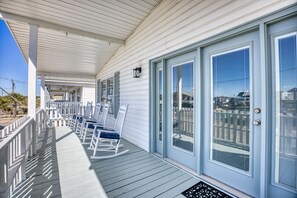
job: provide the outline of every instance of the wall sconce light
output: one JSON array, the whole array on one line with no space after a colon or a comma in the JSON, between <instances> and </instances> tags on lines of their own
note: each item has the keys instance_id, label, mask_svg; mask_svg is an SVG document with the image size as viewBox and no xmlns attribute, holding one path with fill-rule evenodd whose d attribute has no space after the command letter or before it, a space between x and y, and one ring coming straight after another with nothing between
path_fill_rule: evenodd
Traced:
<instances>
[{"instance_id":1,"label":"wall sconce light","mask_svg":"<svg viewBox=\"0 0 297 198\"><path fill-rule=\"evenodd\" d=\"M140 74L142 70L142 68L140 67L136 67L138 68L133 69L133 77L136 78L140 78Z\"/></svg>"}]
</instances>

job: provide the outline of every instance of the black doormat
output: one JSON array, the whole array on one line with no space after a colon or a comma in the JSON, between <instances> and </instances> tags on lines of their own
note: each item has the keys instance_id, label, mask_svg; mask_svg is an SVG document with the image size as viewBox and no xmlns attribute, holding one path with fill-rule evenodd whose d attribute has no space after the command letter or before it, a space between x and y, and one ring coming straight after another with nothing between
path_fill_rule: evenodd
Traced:
<instances>
[{"instance_id":1,"label":"black doormat","mask_svg":"<svg viewBox=\"0 0 297 198\"><path fill-rule=\"evenodd\" d=\"M212 187L205 183L201 181L196 184L183 192L181 194L188 198L230 198L232 197L219 190L213 187Z\"/></svg>"}]
</instances>

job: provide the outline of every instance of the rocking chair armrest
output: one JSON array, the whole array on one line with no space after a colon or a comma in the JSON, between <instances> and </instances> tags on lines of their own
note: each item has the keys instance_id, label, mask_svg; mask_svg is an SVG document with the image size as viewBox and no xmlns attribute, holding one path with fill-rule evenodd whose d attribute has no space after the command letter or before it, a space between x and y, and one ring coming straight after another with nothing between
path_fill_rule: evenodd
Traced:
<instances>
[{"instance_id":1,"label":"rocking chair armrest","mask_svg":"<svg viewBox=\"0 0 297 198\"><path fill-rule=\"evenodd\" d=\"M97 133L97 131L105 129L105 128L102 124L98 123L92 123L92 124L94 127L94 132L92 133Z\"/></svg>"},{"instance_id":2,"label":"rocking chair armrest","mask_svg":"<svg viewBox=\"0 0 297 198\"><path fill-rule=\"evenodd\" d=\"M85 122L88 123L96 123L98 122L94 119L85 119Z\"/></svg>"},{"instance_id":3,"label":"rocking chair armrest","mask_svg":"<svg viewBox=\"0 0 297 198\"><path fill-rule=\"evenodd\" d=\"M99 129L98 132L100 131L101 132L111 132L112 133L117 132L113 129L105 128L101 129Z\"/></svg>"},{"instance_id":4,"label":"rocking chair armrest","mask_svg":"<svg viewBox=\"0 0 297 198\"><path fill-rule=\"evenodd\" d=\"M95 123L92 125L97 126L98 126L101 127L99 126L103 127L103 125L99 123Z\"/></svg>"},{"instance_id":5,"label":"rocking chair armrest","mask_svg":"<svg viewBox=\"0 0 297 198\"><path fill-rule=\"evenodd\" d=\"M96 128L95 124L98 122L95 121L86 121L84 126L87 128L91 127L89 128L94 129Z\"/></svg>"}]
</instances>

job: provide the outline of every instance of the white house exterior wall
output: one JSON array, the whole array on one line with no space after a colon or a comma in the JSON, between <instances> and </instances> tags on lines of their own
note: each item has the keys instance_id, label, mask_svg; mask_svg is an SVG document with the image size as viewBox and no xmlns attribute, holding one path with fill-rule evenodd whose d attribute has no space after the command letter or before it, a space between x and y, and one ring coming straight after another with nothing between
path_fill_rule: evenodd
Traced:
<instances>
[{"instance_id":1,"label":"white house exterior wall","mask_svg":"<svg viewBox=\"0 0 297 198\"><path fill-rule=\"evenodd\" d=\"M120 71L120 103L130 104L123 133L123 137L139 146L147 151L149 150L149 60L205 39L253 20L288 6L297 2L294 0L282 1L278 0L262 1L247 0L243 1L222 0L218 1L214 0L201 1L179 0L164 0L160 4L144 21L128 39L125 45L120 48L97 75L97 79L103 79L107 76L112 76L114 72ZM132 73L132 69L140 66L142 67L141 79L133 78Z\"/></svg>"},{"instance_id":2,"label":"white house exterior wall","mask_svg":"<svg viewBox=\"0 0 297 198\"><path fill-rule=\"evenodd\" d=\"M88 103L86 102L92 102L93 106L95 103L95 88L93 87L82 87L82 96L81 100L84 106L85 105Z\"/></svg>"}]
</instances>

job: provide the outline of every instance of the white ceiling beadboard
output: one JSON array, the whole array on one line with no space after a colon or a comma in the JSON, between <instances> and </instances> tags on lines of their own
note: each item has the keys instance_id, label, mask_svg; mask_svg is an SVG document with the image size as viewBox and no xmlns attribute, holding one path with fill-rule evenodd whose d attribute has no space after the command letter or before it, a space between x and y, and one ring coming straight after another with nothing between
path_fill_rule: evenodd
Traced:
<instances>
[{"instance_id":1,"label":"white ceiling beadboard","mask_svg":"<svg viewBox=\"0 0 297 198\"><path fill-rule=\"evenodd\" d=\"M29 32L29 23L23 22L21 17L48 23L72 29L83 31L91 34L109 37L115 40L125 41L149 14L155 6L157 6L160 0L89 0L85 1L77 0L2 0L0 3L0 12L6 13L18 16L22 20L12 19L7 19L3 16L10 28L26 60L28 56ZM56 28L43 27L41 24L38 29L38 47L37 72L47 74L87 75L95 76L98 72L122 44L120 43L77 34Z\"/></svg>"}]
</instances>

